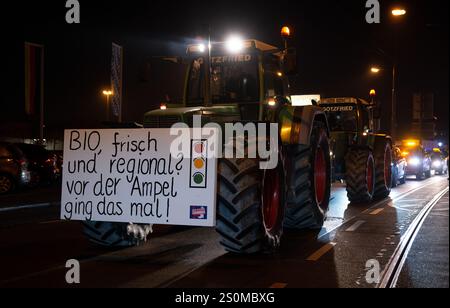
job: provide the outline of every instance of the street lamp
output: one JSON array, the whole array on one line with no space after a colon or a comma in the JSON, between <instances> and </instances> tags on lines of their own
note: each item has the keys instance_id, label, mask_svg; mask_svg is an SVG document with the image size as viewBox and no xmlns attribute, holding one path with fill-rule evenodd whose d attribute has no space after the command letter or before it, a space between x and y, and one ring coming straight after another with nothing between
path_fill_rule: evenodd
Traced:
<instances>
[{"instance_id":1,"label":"street lamp","mask_svg":"<svg viewBox=\"0 0 450 308\"><path fill-rule=\"evenodd\" d=\"M106 118L108 122L110 118L110 98L113 94L114 93L110 90L105 90L102 92L105 97L106 97L106 107L107 116Z\"/></svg>"},{"instance_id":2,"label":"street lamp","mask_svg":"<svg viewBox=\"0 0 450 308\"><path fill-rule=\"evenodd\" d=\"M397 125L397 96L396 92L397 76L397 56L392 57L388 56L385 52L379 49L383 55L388 57L392 63L392 88L391 109L392 107L391 114L391 137L395 140L396 129ZM395 8L390 12L394 18L400 18L406 15L407 11L403 8ZM380 73L382 69L378 67L374 66L371 69L372 74L376 74Z\"/></svg>"},{"instance_id":3,"label":"street lamp","mask_svg":"<svg viewBox=\"0 0 450 308\"><path fill-rule=\"evenodd\" d=\"M397 120L397 98L396 89L397 67L397 58L395 54L394 57L392 73L392 115L391 122L392 132L391 134L394 139L394 137L396 132ZM396 18L401 18L401 17L406 15L407 11L403 8L394 8L392 11L392 15Z\"/></svg>"},{"instance_id":4,"label":"street lamp","mask_svg":"<svg viewBox=\"0 0 450 308\"><path fill-rule=\"evenodd\" d=\"M392 15L395 17L403 16L407 13L405 9L401 8L396 8L392 10Z\"/></svg>"},{"instance_id":5,"label":"street lamp","mask_svg":"<svg viewBox=\"0 0 450 308\"><path fill-rule=\"evenodd\" d=\"M393 58L392 69L392 84L391 111L391 136L394 140L396 138L394 138L396 131L397 110L396 101L396 87L397 69L397 65L394 59ZM374 67L371 67L371 73L375 75L377 75L384 69L376 66L372 66Z\"/></svg>"},{"instance_id":6,"label":"street lamp","mask_svg":"<svg viewBox=\"0 0 450 308\"><path fill-rule=\"evenodd\" d=\"M378 67L373 67L372 66L371 71L373 74L377 74L382 70Z\"/></svg>"}]
</instances>

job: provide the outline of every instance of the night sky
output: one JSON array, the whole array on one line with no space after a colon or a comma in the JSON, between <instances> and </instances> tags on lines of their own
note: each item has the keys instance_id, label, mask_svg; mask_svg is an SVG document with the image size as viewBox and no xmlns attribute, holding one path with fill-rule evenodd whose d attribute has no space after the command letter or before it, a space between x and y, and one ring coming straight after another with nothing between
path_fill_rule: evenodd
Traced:
<instances>
[{"instance_id":1,"label":"night sky","mask_svg":"<svg viewBox=\"0 0 450 308\"><path fill-rule=\"evenodd\" d=\"M389 15L394 1L380 1L383 11L381 25L370 25L365 22L365 0L329 1L165 1L107 1L81 0L81 25L69 25L65 23L65 0L53 1L22 1L18 4L1 4L2 20L2 50L6 51L1 96L1 121L24 121L23 109L23 41L45 44L46 48L46 110L48 127L95 127L99 121L99 115L104 113L104 99L99 91L109 85L111 42L116 42L124 46L125 58L124 116L127 121L142 121L143 112L159 107L162 81L144 81L139 77L146 60L152 56L165 55L183 55L187 44L210 28L213 40L221 41L231 34L238 34L245 38L254 38L280 46L279 29L285 24L293 27L294 37L291 43L298 51L300 74L293 82L295 92L301 94L319 93L325 96L356 96L367 98L370 88L376 88L383 104L384 114L389 115L390 90L390 60L376 51L380 48L393 57L398 56L399 72L399 125L403 133L409 130L411 112L410 107L413 92L433 92L435 96L435 113L439 118L438 129L448 132L449 81L448 40L448 1L435 0L404 1L408 14L401 22L394 22ZM388 69L378 77L370 75L369 70L373 63Z\"/></svg>"}]
</instances>

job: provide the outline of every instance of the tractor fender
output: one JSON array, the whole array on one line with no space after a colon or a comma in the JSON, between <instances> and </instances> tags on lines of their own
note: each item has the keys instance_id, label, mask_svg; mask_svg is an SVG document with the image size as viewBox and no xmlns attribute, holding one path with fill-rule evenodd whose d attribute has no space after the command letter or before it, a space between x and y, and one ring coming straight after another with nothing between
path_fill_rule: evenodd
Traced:
<instances>
[{"instance_id":1,"label":"tractor fender","mask_svg":"<svg viewBox=\"0 0 450 308\"><path fill-rule=\"evenodd\" d=\"M378 135L374 135L374 147L373 145L374 152L378 147L382 146L380 147L384 148L385 143L389 143L391 146L392 148L393 144L392 139L391 137L387 135L377 134Z\"/></svg>"},{"instance_id":2,"label":"tractor fender","mask_svg":"<svg viewBox=\"0 0 450 308\"><path fill-rule=\"evenodd\" d=\"M328 137L330 137L330 133L327 118L322 108L315 106L288 106L279 112L280 134L281 141L284 146L291 145L309 145L313 128L315 121L321 122L326 129Z\"/></svg>"},{"instance_id":3,"label":"tractor fender","mask_svg":"<svg viewBox=\"0 0 450 308\"><path fill-rule=\"evenodd\" d=\"M393 145L392 139L390 136L382 134L360 134L356 137L355 137L358 141L354 144L350 145L350 149L356 150L361 149L368 149L373 152L378 148L380 147L384 147L385 143L388 142L392 147Z\"/></svg>"}]
</instances>

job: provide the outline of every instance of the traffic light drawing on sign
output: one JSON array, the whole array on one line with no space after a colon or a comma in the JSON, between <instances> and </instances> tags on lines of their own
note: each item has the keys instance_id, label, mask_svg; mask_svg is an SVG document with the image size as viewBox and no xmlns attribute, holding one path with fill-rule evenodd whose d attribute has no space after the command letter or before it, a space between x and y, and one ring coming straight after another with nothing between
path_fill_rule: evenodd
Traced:
<instances>
[{"instance_id":1,"label":"traffic light drawing on sign","mask_svg":"<svg viewBox=\"0 0 450 308\"><path fill-rule=\"evenodd\" d=\"M196 188L207 189L207 140L192 140L191 145L191 161L190 184L190 188Z\"/></svg>"}]
</instances>

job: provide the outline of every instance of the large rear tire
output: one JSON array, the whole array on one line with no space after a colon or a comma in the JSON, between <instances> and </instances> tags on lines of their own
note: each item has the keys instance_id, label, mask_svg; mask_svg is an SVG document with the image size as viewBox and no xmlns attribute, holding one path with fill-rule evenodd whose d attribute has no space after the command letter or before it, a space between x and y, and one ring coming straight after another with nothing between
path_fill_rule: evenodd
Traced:
<instances>
[{"instance_id":1,"label":"large rear tire","mask_svg":"<svg viewBox=\"0 0 450 308\"><path fill-rule=\"evenodd\" d=\"M348 154L346 158L346 178L348 199L352 203L364 203L371 202L373 198L375 189L375 164L372 152L368 149L352 149Z\"/></svg>"},{"instance_id":2,"label":"large rear tire","mask_svg":"<svg viewBox=\"0 0 450 308\"><path fill-rule=\"evenodd\" d=\"M392 179L392 158L393 154L391 145L387 140L375 147L375 153L374 157L375 161L375 188L374 199L382 199L387 198L390 194L393 186Z\"/></svg>"},{"instance_id":3,"label":"large rear tire","mask_svg":"<svg viewBox=\"0 0 450 308\"><path fill-rule=\"evenodd\" d=\"M217 221L216 229L222 238L220 243L227 251L238 254L251 254L263 252L273 252L279 247L282 234L286 192L285 185L285 175L283 163L279 160L278 167L272 170L260 170L259 159L221 159L219 164Z\"/></svg>"},{"instance_id":4,"label":"large rear tire","mask_svg":"<svg viewBox=\"0 0 450 308\"><path fill-rule=\"evenodd\" d=\"M330 199L331 188L331 166L330 149L326 130L318 124L313 130L310 146L301 145L293 146L288 150L288 158L290 162L289 174L290 184L284 225L288 228L295 229L321 229L325 221Z\"/></svg>"},{"instance_id":5,"label":"large rear tire","mask_svg":"<svg viewBox=\"0 0 450 308\"><path fill-rule=\"evenodd\" d=\"M130 229L133 225L122 223L100 222L92 222L84 221L82 223L84 228L83 233L90 241L100 246L111 248L124 248L138 246L144 243L148 233L150 233L147 226L141 227L136 226L138 230L133 234ZM143 234L139 237L135 235L140 231L147 234Z\"/></svg>"}]
</instances>

